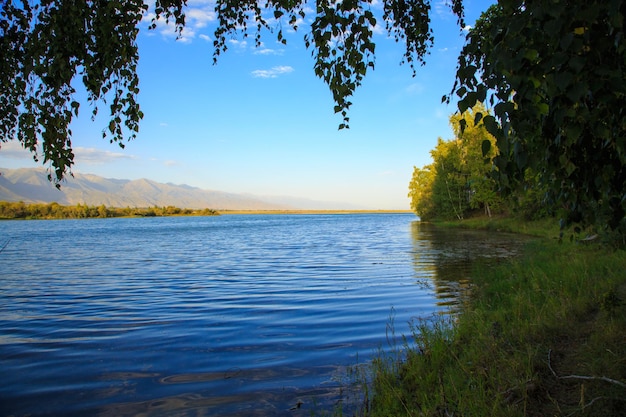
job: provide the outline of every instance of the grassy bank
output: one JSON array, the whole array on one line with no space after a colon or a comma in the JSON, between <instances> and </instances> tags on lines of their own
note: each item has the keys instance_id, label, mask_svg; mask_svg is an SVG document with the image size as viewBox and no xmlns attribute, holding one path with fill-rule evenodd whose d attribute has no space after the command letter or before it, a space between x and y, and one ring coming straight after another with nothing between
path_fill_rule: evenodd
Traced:
<instances>
[{"instance_id":1,"label":"grassy bank","mask_svg":"<svg viewBox=\"0 0 626 417\"><path fill-rule=\"evenodd\" d=\"M406 345L380 354L371 367L370 382L361 414L373 416L626 416L626 272L626 251L613 251L597 243L586 245L565 240L558 244L558 227L550 223L520 226L510 219L485 225L476 220L472 226L544 235L528 245L523 256L495 268L477 267L473 279L473 293L462 314L455 318L426 320L415 324L414 334L406 339Z\"/></svg>"}]
</instances>

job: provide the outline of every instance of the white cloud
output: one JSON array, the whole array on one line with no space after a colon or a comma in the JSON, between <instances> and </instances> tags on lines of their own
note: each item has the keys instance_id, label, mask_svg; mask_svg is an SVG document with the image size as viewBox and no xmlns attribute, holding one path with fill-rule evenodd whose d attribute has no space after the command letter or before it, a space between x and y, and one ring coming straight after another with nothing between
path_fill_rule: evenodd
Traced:
<instances>
[{"instance_id":1,"label":"white cloud","mask_svg":"<svg viewBox=\"0 0 626 417\"><path fill-rule=\"evenodd\" d=\"M236 47L241 49L245 49L247 46L247 41L243 40L242 41L235 39L231 39L227 41L231 46Z\"/></svg>"},{"instance_id":2,"label":"white cloud","mask_svg":"<svg viewBox=\"0 0 626 417\"><path fill-rule=\"evenodd\" d=\"M196 29L205 27L208 23L216 20L216 15L214 10L206 8L191 8L185 12L186 21L186 25L190 25Z\"/></svg>"},{"instance_id":3,"label":"white cloud","mask_svg":"<svg viewBox=\"0 0 626 417\"><path fill-rule=\"evenodd\" d=\"M253 77L258 78L275 78L280 75L290 73L294 71L294 68L290 66L276 66L268 70L256 70L251 73Z\"/></svg>"},{"instance_id":4,"label":"white cloud","mask_svg":"<svg viewBox=\"0 0 626 417\"><path fill-rule=\"evenodd\" d=\"M214 10L212 1L188 1L188 7L185 11L185 26L180 35L176 32L174 22L166 23L163 15L157 23L157 29L163 37L174 38L178 37L178 40L185 43L189 43L197 36L205 40L210 40L209 35L202 34L198 35L199 31L207 26L211 22L216 21L216 15ZM150 26L156 14L151 10L143 15L142 21Z\"/></svg>"},{"instance_id":5,"label":"white cloud","mask_svg":"<svg viewBox=\"0 0 626 417\"><path fill-rule=\"evenodd\" d=\"M205 34L201 34L200 33L199 38L204 40L207 41L211 41L211 37Z\"/></svg>"},{"instance_id":6,"label":"white cloud","mask_svg":"<svg viewBox=\"0 0 626 417\"><path fill-rule=\"evenodd\" d=\"M433 9L437 15L442 16L446 16L452 13L451 12L450 6L448 0L440 0L433 3Z\"/></svg>"},{"instance_id":7,"label":"white cloud","mask_svg":"<svg viewBox=\"0 0 626 417\"><path fill-rule=\"evenodd\" d=\"M372 30L373 34L379 35L383 35L387 33L386 28L383 26L378 22L377 22L375 26L370 28Z\"/></svg>"},{"instance_id":8,"label":"white cloud","mask_svg":"<svg viewBox=\"0 0 626 417\"><path fill-rule=\"evenodd\" d=\"M297 16L296 20L293 25L291 24L284 24L283 27L284 33L286 32L291 34L295 34L296 32L293 27L294 25L298 30L302 27L307 24L303 18Z\"/></svg>"},{"instance_id":9,"label":"white cloud","mask_svg":"<svg viewBox=\"0 0 626 417\"><path fill-rule=\"evenodd\" d=\"M186 43L191 43L193 39L196 35L196 32L190 29L185 28L177 39L179 42Z\"/></svg>"},{"instance_id":10,"label":"white cloud","mask_svg":"<svg viewBox=\"0 0 626 417\"><path fill-rule=\"evenodd\" d=\"M124 152L115 152L93 148L75 147L73 149L75 156L74 161L77 163L92 165L102 164L111 162L122 159L128 159L132 160L137 159L135 156ZM32 160L32 155L30 151L24 150L20 144L15 141L11 141L3 144L0 150L0 163L2 158L15 159L28 159ZM40 162L43 160L40 157Z\"/></svg>"},{"instance_id":11,"label":"white cloud","mask_svg":"<svg viewBox=\"0 0 626 417\"><path fill-rule=\"evenodd\" d=\"M74 150L76 163L95 164L100 164L107 163L122 159L136 159L136 157L130 154L121 152L114 152L92 148L76 147Z\"/></svg>"},{"instance_id":12,"label":"white cloud","mask_svg":"<svg viewBox=\"0 0 626 417\"><path fill-rule=\"evenodd\" d=\"M467 25L462 28L463 32L467 33L472 29L474 28L470 25Z\"/></svg>"},{"instance_id":13,"label":"white cloud","mask_svg":"<svg viewBox=\"0 0 626 417\"><path fill-rule=\"evenodd\" d=\"M187 43L191 42L196 35L195 30L190 26L185 26L180 34L176 30L175 25L171 23L169 24L165 24L164 21L160 21L157 25L157 29L162 36L166 38L177 38L179 42Z\"/></svg>"},{"instance_id":14,"label":"white cloud","mask_svg":"<svg viewBox=\"0 0 626 417\"><path fill-rule=\"evenodd\" d=\"M253 53L256 55L283 55L284 51L285 50L279 49L280 50L261 47L262 48L255 49Z\"/></svg>"},{"instance_id":15,"label":"white cloud","mask_svg":"<svg viewBox=\"0 0 626 417\"><path fill-rule=\"evenodd\" d=\"M151 24L152 19L155 17L155 13L154 13L150 11L143 14L142 21L144 23Z\"/></svg>"},{"instance_id":16,"label":"white cloud","mask_svg":"<svg viewBox=\"0 0 626 417\"><path fill-rule=\"evenodd\" d=\"M32 155L30 151L24 149L18 141L14 140L4 143L0 143L0 161L2 157L10 159L32 159Z\"/></svg>"}]
</instances>

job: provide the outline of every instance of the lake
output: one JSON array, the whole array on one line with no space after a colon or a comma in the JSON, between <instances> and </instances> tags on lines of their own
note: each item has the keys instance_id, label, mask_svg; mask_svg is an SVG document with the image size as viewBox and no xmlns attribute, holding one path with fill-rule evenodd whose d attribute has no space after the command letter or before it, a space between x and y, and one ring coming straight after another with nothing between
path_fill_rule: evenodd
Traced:
<instances>
[{"instance_id":1,"label":"lake","mask_svg":"<svg viewBox=\"0 0 626 417\"><path fill-rule=\"evenodd\" d=\"M342 380L346 367L365 362L386 345L391 316L397 335L408 334L410 319L455 311L470 280L470 264L480 256L497 260L515 254L520 245L519 238L497 233L435 229L410 214L299 214L295 215L227 215L208 217L137 218L0 222L0 415L124 416L129 415L309 416L314 411L331 410L342 395Z\"/></svg>"}]
</instances>

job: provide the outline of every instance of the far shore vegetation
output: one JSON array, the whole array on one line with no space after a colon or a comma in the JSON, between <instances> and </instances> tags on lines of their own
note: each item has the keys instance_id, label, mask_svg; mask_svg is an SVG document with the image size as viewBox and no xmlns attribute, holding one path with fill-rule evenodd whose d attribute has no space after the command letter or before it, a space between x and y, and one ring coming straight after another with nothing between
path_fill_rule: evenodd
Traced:
<instances>
[{"instance_id":1,"label":"far shore vegetation","mask_svg":"<svg viewBox=\"0 0 626 417\"><path fill-rule=\"evenodd\" d=\"M402 214L413 213L412 210L389 210L381 209L379 210L369 209L297 209L274 209L270 210L220 210L220 214L272 214L276 215L285 214Z\"/></svg>"},{"instance_id":2,"label":"far shore vegetation","mask_svg":"<svg viewBox=\"0 0 626 417\"><path fill-rule=\"evenodd\" d=\"M72 219L95 218L132 217L152 217L175 216L206 216L219 215L218 211L209 208L203 209L185 209L172 206L160 207L134 208L128 207L124 208L106 207L105 205L91 206L84 204L69 205L65 206L54 202L50 203L39 203L27 204L23 202L8 202L0 201L0 219Z\"/></svg>"},{"instance_id":3,"label":"far shore vegetation","mask_svg":"<svg viewBox=\"0 0 626 417\"><path fill-rule=\"evenodd\" d=\"M173 206L133 207L108 207L104 205L89 205L85 204L67 205L62 205L55 202L47 203L33 203L0 201L0 219L73 219L96 218L133 217L199 216L253 214L266 214L270 215L291 214L375 214L412 213L411 210L328 210L324 209L314 210L287 209L249 210L217 210L209 208L199 209L181 208Z\"/></svg>"}]
</instances>

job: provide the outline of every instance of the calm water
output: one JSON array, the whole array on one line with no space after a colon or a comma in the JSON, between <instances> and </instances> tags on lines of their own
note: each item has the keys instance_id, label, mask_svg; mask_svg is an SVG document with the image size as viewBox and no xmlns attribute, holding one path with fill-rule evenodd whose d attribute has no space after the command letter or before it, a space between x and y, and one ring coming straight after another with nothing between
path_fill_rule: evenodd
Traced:
<instances>
[{"instance_id":1,"label":"calm water","mask_svg":"<svg viewBox=\"0 0 626 417\"><path fill-rule=\"evenodd\" d=\"M330 409L340 397L340 376L345 367L367 360L380 347L386 345L386 329L393 309L397 334L407 333L409 320L454 308L468 282L469 263L478 256L505 257L516 251L516 240L507 235L433 230L409 214L352 215L236 215L213 217L0 222L0 394L0 415L242 415L310 415L311 410Z\"/></svg>"}]
</instances>

